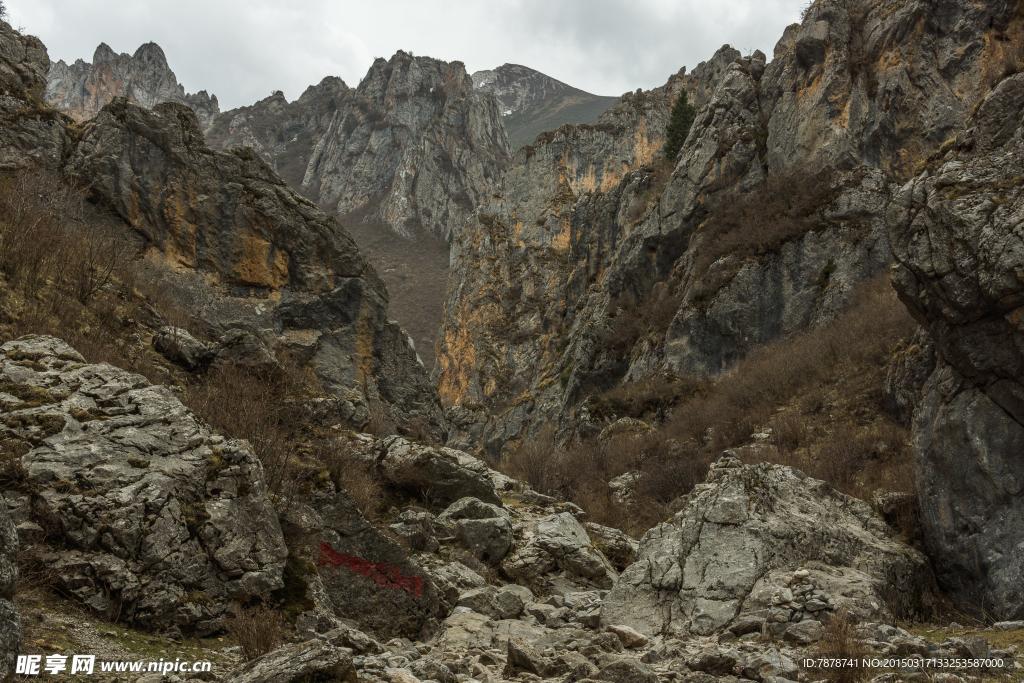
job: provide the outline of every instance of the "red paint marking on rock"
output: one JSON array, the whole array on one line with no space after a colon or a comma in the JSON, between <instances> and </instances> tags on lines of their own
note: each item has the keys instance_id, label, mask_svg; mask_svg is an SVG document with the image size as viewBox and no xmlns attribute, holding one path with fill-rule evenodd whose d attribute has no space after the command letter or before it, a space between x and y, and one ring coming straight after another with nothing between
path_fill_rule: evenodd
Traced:
<instances>
[{"instance_id":1,"label":"red paint marking on rock","mask_svg":"<svg viewBox=\"0 0 1024 683\"><path fill-rule=\"evenodd\" d=\"M421 576L410 576L402 575L397 565L384 562L373 562L344 553L335 552L330 543L323 542L320 546L320 552L317 562L317 567L347 568L375 582L379 588L400 588L420 598L423 590L423 580Z\"/></svg>"}]
</instances>

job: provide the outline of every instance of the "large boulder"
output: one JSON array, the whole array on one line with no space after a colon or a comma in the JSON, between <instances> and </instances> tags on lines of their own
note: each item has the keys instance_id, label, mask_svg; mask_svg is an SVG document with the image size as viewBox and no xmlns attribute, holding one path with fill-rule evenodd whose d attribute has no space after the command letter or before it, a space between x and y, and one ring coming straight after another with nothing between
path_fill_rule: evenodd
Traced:
<instances>
[{"instance_id":1,"label":"large boulder","mask_svg":"<svg viewBox=\"0 0 1024 683\"><path fill-rule=\"evenodd\" d=\"M22 635L20 615L14 601L18 580L17 558L19 543L15 527L8 513L4 499L0 495L0 682L7 683L11 680L14 674L16 659L22 645Z\"/></svg>"},{"instance_id":2,"label":"large boulder","mask_svg":"<svg viewBox=\"0 0 1024 683\"><path fill-rule=\"evenodd\" d=\"M24 473L20 491L5 492L20 529L45 529L52 546L36 549L60 579L62 589L107 618L118 618L143 628L174 632L181 630L205 634L216 631L233 600L280 589L287 550L260 464L248 443L225 439L211 432L166 387L150 385L144 378L105 364L89 365L73 348L53 337L26 337L0 345L0 440L8 456L19 457Z\"/></svg>"},{"instance_id":3,"label":"large boulder","mask_svg":"<svg viewBox=\"0 0 1024 683\"><path fill-rule=\"evenodd\" d=\"M536 528L523 546L503 561L502 566L506 573L529 584L537 585L544 575L557 567L579 579L604 588L610 588L618 578L617 572L602 552L595 547L586 531L571 513L565 512L545 517L538 521Z\"/></svg>"},{"instance_id":4,"label":"large boulder","mask_svg":"<svg viewBox=\"0 0 1024 683\"><path fill-rule=\"evenodd\" d=\"M362 516L348 492L328 490L312 493L306 500L290 502L283 517L283 527L289 536L306 540L299 554L303 560L316 567L316 577L308 582L307 596L320 608L330 610L337 618L354 620L365 631L385 640L394 637L419 637L430 620L443 617L438 594L430 575L412 561L396 543L379 531Z\"/></svg>"},{"instance_id":5,"label":"large boulder","mask_svg":"<svg viewBox=\"0 0 1024 683\"><path fill-rule=\"evenodd\" d=\"M384 477L391 483L411 490L435 503L450 504L466 497L476 498L485 503L500 507L502 502L492 480L486 473L487 468L472 468L462 463L469 461L484 465L467 455L449 448L434 447L422 444L400 437L391 437L379 442L375 455L376 465Z\"/></svg>"},{"instance_id":6,"label":"large boulder","mask_svg":"<svg viewBox=\"0 0 1024 683\"><path fill-rule=\"evenodd\" d=\"M765 463L747 467L728 454L713 465L706 481L689 495L684 508L671 520L648 531L641 542L638 559L625 570L602 604L601 623L626 625L646 634L710 635L753 613L764 619L785 571L816 561L822 577L836 571L841 575L833 582L820 578L839 599L847 572L858 574L858 591L847 601L874 603L874 610L889 618L918 616L926 607L933 581L924 555L900 543L866 503L837 492L825 482L812 479L797 470Z\"/></svg>"},{"instance_id":7,"label":"large boulder","mask_svg":"<svg viewBox=\"0 0 1024 683\"><path fill-rule=\"evenodd\" d=\"M1024 553L1017 551L1024 543L1024 355L1021 336L1024 325L1024 237L1019 226L1024 204L1024 73L1003 79L985 97L965 130L946 144L894 198L886 218L896 264L892 278L894 288L913 316L925 327L935 348L934 369L924 385L913 426L915 457L926 547L933 560L938 580L963 610L981 608L998 619L1024 619L1024 596L1019 579L1024 572Z\"/></svg>"},{"instance_id":8,"label":"large boulder","mask_svg":"<svg viewBox=\"0 0 1024 683\"><path fill-rule=\"evenodd\" d=\"M503 559L514 545L513 531L509 512L503 508L496 505L485 503L473 497L467 497L458 500L447 508L438 518L441 522L452 524L457 539L479 560L487 564L496 565Z\"/></svg>"},{"instance_id":9,"label":"large boulder","mask_svg":"<svg viewBox=\"0 0 1024 683\"><path fill-rule=\"evenodd\" d=\"M302 642L290 643L243 665L225 675L223 679L224 683L301 683L312 680L333 681L340 683L355 683L358 679L352 660L353 651L338 644L345 640L345 633L339 630Z\"/></svg>"}]
</instances>

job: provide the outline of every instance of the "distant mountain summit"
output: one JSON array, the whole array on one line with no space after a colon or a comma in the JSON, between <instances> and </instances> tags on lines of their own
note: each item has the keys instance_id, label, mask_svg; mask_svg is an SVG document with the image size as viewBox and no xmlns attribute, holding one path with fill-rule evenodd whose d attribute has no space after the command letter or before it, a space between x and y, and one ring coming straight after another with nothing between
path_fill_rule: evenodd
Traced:
<instances>
[{"instance_id":1,"label":"distant mountain summit","mask_svg":"<svg viewBox=\"0 0 1024 683\"><path fill-rule=\"evenodd\" d=\"M90 118L115 97L123 97L146 108L165 102L175 102L187 105L195 111L201 126L205 128L220 111L216 96L211 96L204 90L194 94L187 94L169 67L164 53L160 46L152 42L141 45L133 55L115 53L107 44L101 43L95 51L92 64L79 59L69 66L62 60L52 64L47 77L46 101L78 120Z\"/></svg>"},{"instance_id":2,"label":"distant mountain summit","mask_svg":"<svg viewBox=\"0 0 1024 683\"><path fill-rule=\"evenodd\" d=\"M480 71L471 74L475 92L490 92L498 98L502 108L502 113L512 148L517 149L533 141L536 136L546 130L554 130L564 124L594 123L599 115L611 107L616 101L615 97L594 95L575 88L531 68L514 64L505 64L496 69Z\"/></svg>"}]
</instances>

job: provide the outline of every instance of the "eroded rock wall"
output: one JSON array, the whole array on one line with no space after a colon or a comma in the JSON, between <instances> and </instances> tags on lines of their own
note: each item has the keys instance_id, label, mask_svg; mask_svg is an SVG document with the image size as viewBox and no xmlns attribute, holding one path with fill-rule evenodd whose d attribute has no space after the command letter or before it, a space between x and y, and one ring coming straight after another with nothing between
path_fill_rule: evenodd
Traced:
<instances>
[{"instance_id":1,"label":"eroded rock wall","mask_svg":"<svg viewBox=\"0 0 1024 683\"><path fill-rule=\"evenodd\" d=\"M187 105L194 110L201 126L205 129L220 112L216 96L211 96L204 90L194 94L187 94L168 64L163 50L155 42L141 45L133 55L116 53L103 42L96 48L91 64L79 59L69 66L62 59L48 67L45 97L47 102L79 121L94 117L106 104L118 96L149 109L162 102L176 102Z\"/></svg>"},{"instance_id":2,"label":"eroded rock wall","mask_svg":"<svg viewBox=\"0 0 1024 683\"><path fill-rule=\"evenodd\" d=\"M445 240L465 223L475 207L488 197L509 165L510 151L497 100L492 95L476 96L472 81L461 62L449 63L400 51L389 60L377 59L354 92L338 109L312 152L301 187L323 207L342 215L361 208L402 235L413 236L418 228Z\"/></svg>"},{"instance_id":3,"label":"eroded rock wall","mask_svg":"<svg viewBox=\"0 0 1024 683\"><path fill-rule=\"evenodd\" d=\"M440 436L445 432L439 400L405 333L387 317L388 295L384 284L337 221L287 187L277 174L249 148L220 153L207 147L193 111L184 105L167 103L148 110L118 98L84 126L79 143L65 166L68 173L82 179L151 245L149 256L162 270L164 281L180 302L215 337L230 329L241 329L261 337L270 349L288 349L299 364L311 367L328 393L386 405L396 420L422 419Z\"/></svg>"},{"instance_id":4,"label":"eroded rock wall","mask_svg":"<svg viewBox=\"0 0 1024 683\"><path fill-rule=\"evenodd\" d=\"M1002 620L1024 617L1024 597L1018 580L1024 570L1024 556L1019 552L1024 524L1024 382L1024 287L1020 265L1024 257L1021 229L1024 202L1024 73L1005 78L987 95L963 132L936 154L923 171L898 191L886 219L896 261L892 281L902 301L927 330L936 354L935 368L924 387L913 425L915 453L926 541L940 581L965 609L984 610Z\"/></svg>"},{"instance_id":5,"label":"eroded rock wall","mask_svg":"<svg viewBox=\"0 0 1024 683\"><path fill-rule=\"evenodd\" d=\"M545 421L586 421L575 409L588 394L662 373L718 374L757 345L830 320L848 304L855 288L885 271L891 259L883 217L893 194L933 150L955 135L985 91L1013 33L1015 3L1001 0L978 4L820 0L809 9L802 24L787 27L770 63L759 51L745 58L727 46L684 78L699 112L667 182L652 169L624 162L622 173L594 173L586 192L574 189L572 168L605 169L618 159L601 148L580 146L590 164L574 164L558 131L520 153L500 195L453 247L453 276L434 375L444 396L455 402L453 440L495 451ZM609 334L624 306L669 297L679 306L666 329L636 338L627 350L609 348ZM609 136L624 148L637 128L626 126ZM559 161L547 167L534 161L548 156Z\"/></svg>"}]
</instances>

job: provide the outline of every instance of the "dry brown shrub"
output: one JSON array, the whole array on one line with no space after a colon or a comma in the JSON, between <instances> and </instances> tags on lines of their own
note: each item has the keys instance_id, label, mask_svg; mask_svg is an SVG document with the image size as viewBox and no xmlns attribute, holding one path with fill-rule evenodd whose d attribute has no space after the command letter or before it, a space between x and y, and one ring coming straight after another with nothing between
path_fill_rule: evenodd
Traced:
<instances>
[{"instance_id":1,"label":"dry brown shrub","mask_svg":"<svg viewBox=\"0 0 1024 683\"><path fill-rule=\"evenodd\" d=\"M354 500L361 513L368 519L372 521L378 520L383 512L384 498L384 485L371 464L360 458L355 454L351 445L343 439L339 439L320 446L316 453L318 459L325 467L332 481L337 488L347 490Z\"/></svg>"},{"instance_id":2,"label":"dry brown shrub","mask_svg":"<svg viewBox=\"0 0 1024 683\"><path fill-rule=\"evenodd\" d=\"M773 421L773 429L770 442L781 452L791 453L796 451L807 443L809 436L806 419L796 411L791 410L778 415Z\"/></svg>"},{"instance_id":3,"label":"dry brown shrub","mask_svg":"<svg viewBox=\"0 0 1024 683\"><path fill-rule=\"evenodd\" d=\"M20 172L0 179L0 270L14 287L22 287L26 296L35 297L45 286L51 289L50 300L54 313L68 296L85 304L122 269L135 253L137 242L121 223L106 212L88 202L85 190L70 183L55 172L40 169Z\"/></svg>"},{"instance_id":4,"label":"dry brown shrub","mask_svg":"<svg viewBox=\"0 0 1024 683\"><path fill-rule=\"evenodd\" d=\"M260 604L255 606L239 608L237 614L225 620L225 629L237 642L246 661L251 661L272 651L283 642L283 626L281 614L277 611Z\"/></svg>"},{"instance_id":5,"label":"dry brown shrub","mask_svg":"<svg viewBox=\"0 0 1024 683\"><path fill-rule=\"evenodd\" d=\"M191 377L182 396L182 401L213 428L231 438L244 439L250 443L264 467L269 490L276 494L288 494L298 483L297 456L292 441L295 426L294 403L287 400L302 397L316 391L316 382L307 370L299 368L288 359L283 358L279 369L271 373L260 372L228 364L214 368L204 376Z\"/></svg>"},{"instance_id":6,"label":"dry brown shrub","mask_svg":"<svg viewBox=\"0 0 1024 683\"><path fill-rule=\"evenodd\" d=\"M857 619L847 607L841 606L832 615L825 627L823 634L816 647L816 657L821 659L836 660L843 660L843 665L818 668L813 670L816 675L824 676L833 683L856 683L867 678L868 670L860 664L867 651L864 639L857 626Z\"/></svg>"},{"instance_id":7,"label":"dry brown shrub","mask_svg":"<svg viewBox=\"0 0 1024 683\"><path fill-rule=\"evenodd\" d=\"M366 432L382 438L396 433L396 427L389 417L383 404L379 401L375 401L370 404L369 410L371 418L366 428Z\"/></svg>"},{"instance_id":8,"label":"dry brown shrub","mask_svg":"<svg viewBox=\"0 0 1024 683\"><path fill-rule=\"evenodd\" d=\"M547 495L554 493L558 487L559 479L554 464L556 450L554 425L549 423L542 426L535 435L525 438L517 447L510 450L499 465L500 471L515 479L528 483L534 490Z\"/></svg>"}]
</instances>

